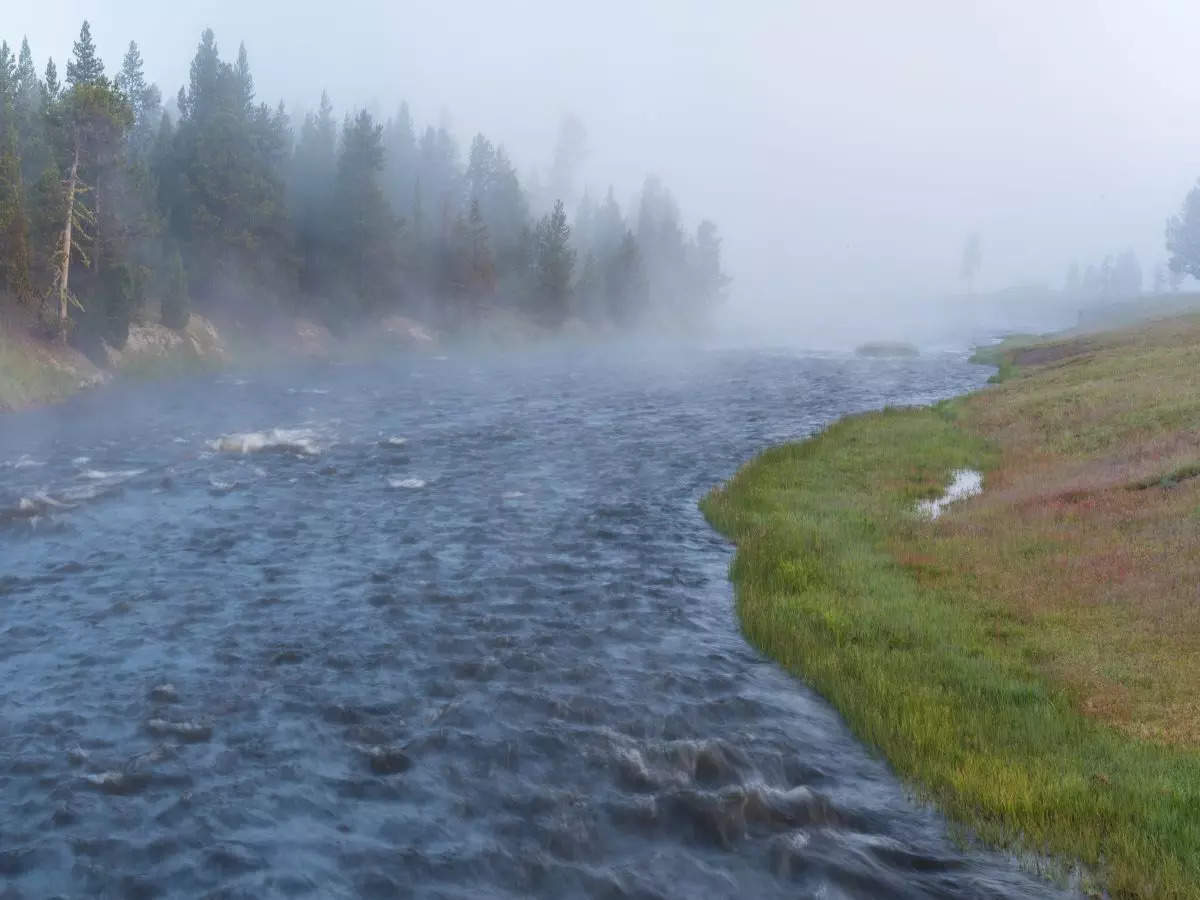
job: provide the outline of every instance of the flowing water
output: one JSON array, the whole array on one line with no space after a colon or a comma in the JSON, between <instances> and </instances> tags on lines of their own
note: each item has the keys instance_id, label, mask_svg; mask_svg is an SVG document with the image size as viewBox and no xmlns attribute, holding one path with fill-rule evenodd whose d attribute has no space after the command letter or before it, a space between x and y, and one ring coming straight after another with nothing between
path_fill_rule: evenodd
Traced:
<instances>
[{"instance_id":1,"label":"flowing water","mask_svg":"<svg viewBox=\"0 0 1200 900\"><path fill-rule=\"evenodd\" d=\"M494 359L408 358L383 365L327 366L109 389L52 409L0 418L0 896L639 897L1046 897L1052 890L1006 857L959 844L938 814L914 802L885 765L857 743L825 703L746 644L737 630L726 573L732 549L702 521L696 501L762 446L807 433L844 412L898 402L927 402L980 384L988 372L953 356L896 361L692 349L576 350Z\"/></svg>"}]
</instances>

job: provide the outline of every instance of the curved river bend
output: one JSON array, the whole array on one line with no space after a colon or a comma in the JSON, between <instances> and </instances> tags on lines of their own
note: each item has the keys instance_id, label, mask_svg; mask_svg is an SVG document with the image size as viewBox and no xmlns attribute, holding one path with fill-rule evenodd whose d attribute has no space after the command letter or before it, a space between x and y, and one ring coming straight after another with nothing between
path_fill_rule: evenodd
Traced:
<instances>
[{"instance_id":1,"label":"curved river bend","mask_svg":"<svg viewBox=\"0 0 1200 900\"><path fill-rule=\"evenodd\" d=\"M951 356L903 362L648 348L563 351L499 359L410 358L383 365L325 366L105 390L58 408L0 418L0 877L8 897L215 895L226 897L1047 897L1052 891L1005 857L958 846L939 815L914 803L883 764L860 747L826 704L744 643L736 627L726 572L732 549L705 525L696 500L764 445L805 434L844 412L898 402L925 402L979 385L988 372Z\"/></svg>"}]
</instances>

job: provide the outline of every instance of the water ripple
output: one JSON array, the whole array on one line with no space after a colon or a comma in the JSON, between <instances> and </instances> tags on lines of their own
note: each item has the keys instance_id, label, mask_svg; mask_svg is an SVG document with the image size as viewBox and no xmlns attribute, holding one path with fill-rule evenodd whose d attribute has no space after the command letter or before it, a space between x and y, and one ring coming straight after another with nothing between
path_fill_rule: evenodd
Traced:
<instances>
[{"instance_id":1,"label":"water ripple","mask_svg":"<svg viewBox=\"0 0 1200 900\"><path fill-rule=\"evenodd\" d=\"M652 348L643 353L573 352L467 361L404 359L385 365L304 367L263 376L115 387L57 408L5 418L0 443L0 703L0 792L4 896L639 897L1045 897L1053 891L1003 856L958 846L937 814L917 804L821 701L747 646L736 629L726 572L731 550L702 522L695 501L763 445L809 433L839 414L886 403L925 402L978 384L986 373L953 359L894 361Z\"/></svg>"}]
</instances>

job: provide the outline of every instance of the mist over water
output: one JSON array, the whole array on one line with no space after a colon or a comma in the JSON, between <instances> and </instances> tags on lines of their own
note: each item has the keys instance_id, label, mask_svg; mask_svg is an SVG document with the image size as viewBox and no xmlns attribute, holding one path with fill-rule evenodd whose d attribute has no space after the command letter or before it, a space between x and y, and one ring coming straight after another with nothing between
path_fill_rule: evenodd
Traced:
<instances>
[{"instance_id":1,"label":"mist over water","mask_svg":"<svg viewBox=\"0 0 1200 900\"><path fill-rule=\"evenodd\" d=\"M820 699L746 644L737 627L727 569L733 550L703 522L696 501L759 451L858 410L935 400L981 386L989 371L966 363L963 348L1007 332L1072 327L1083 307L1153 292L1162 300L1190 282L1165 276L1163 226L1199 172L1193 3L1066 0L1037 9L995 0L813 3L614 0L607 4L205 2L163 12L149 0L53 0L6 9L0 125L4 233L0 344L47 350L20 379L56 362L43 338L55 333L102 361L139 326L175 342L190 321L244 362L260 351L356 357L112 387L0 423L0 873L4 896L848 897L1043 898L1056 892L1006 855L960 845L940 814L917 802ZM849 353L864 342L913 342L920 358L870 360ZM82 153L77 234L56 187Z\"/></svg>"},{"instance_id":2,"label":"mist over water","mask_svg":"<svg viewBox=\"0 0 1200 900\"><path fill-rule=\"evenodd\" d=\"M152 0L99 4L85 0L52 0L45 4L12 4L4 24L11 45L28 33L39 67L51 53L61 66L83 17L89 17L111 73L131 38L144 49L147 79L159 85L171 113L202 29L213 27L228 59L245 40L261 100L285 103L296 130L327 89L338 115L364 107L383 123L407 99L417 124L446 125L464 150L477 130L510 149L524 183L535 173L548 182L561 117L572 113L587 127L587 151L565 203L571 216L584 186L599 200L610 183L625 210L648 174L660 174L679 199L687 228L708 215L720 226L731 285L728 326L802 340L813 331L838 333L837 343L887 337L923 340L942 317L937 301L950 295L1001 316L1006 302L965 297L958 256L968 233L982 236L979 295L1020 284L1061 288L1071 263L1099 265L1104 255L1136 250L1149 289L1153 268L1164 260L1163 226L1199 173L1195 76L1196 8L1184 0L1063 0L1034 9L995 0L966 4L929 0L904 5L860 0L825 8L763 0L740 5L678 0L565 5L535 0L510 6L479 2L390 4L352 0L336 7L222 0L180 9L164 21Z\"/></svg>"},{"instance_id":3,"label":"mist over water","mask_svg":"<svg viewBox=\"0 0 1200 900\"><path fill-rule=\"evenodd\" d=\"M1004 856L958 845L937 813L914 803L882 763L857 743L825 703L745 644L736 626L727 571L732 549L699 516L696 500L762 446L811 432L837 415L882 404L930 401L980 384L988 372L952 354L900 361L646 345L636 349L549 349L521 356L405 358L382 364L299 366L156 385L124 385L54 408L7 418L0 434L0 602L5 607L0 662L0 803L7 812L1 864L11 896L219 894L227 896L609 896L1046 897L1054 892Z\"/></svg>"}]
</instances>

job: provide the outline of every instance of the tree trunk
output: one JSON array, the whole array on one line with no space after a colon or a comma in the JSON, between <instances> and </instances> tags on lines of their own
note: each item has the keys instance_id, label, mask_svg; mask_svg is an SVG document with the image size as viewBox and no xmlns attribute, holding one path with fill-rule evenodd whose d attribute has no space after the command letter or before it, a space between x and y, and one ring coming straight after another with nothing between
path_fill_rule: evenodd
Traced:
<instances>
[{"instance_id":1,"label":"tree trunk","mask_svg":"<svg viewBox=\"0 0 1200 900\"><path fill-rule=\"evenodd\" d=\"M75 143L73 159L68 179L65 221L62 240L62 257L59 278L59 324L60 338L65 344L67 333L70 263L72 254L72 240L75 202L78 183L79 151L78 138Z\"/></svg>"}]
</instances>

